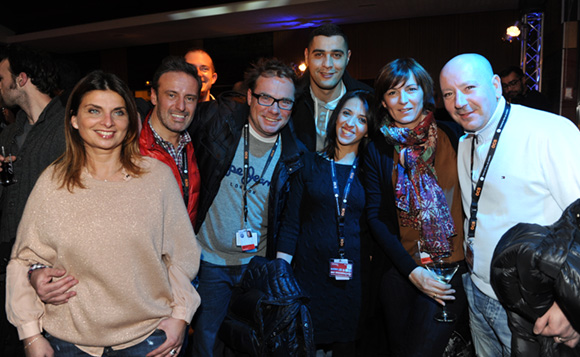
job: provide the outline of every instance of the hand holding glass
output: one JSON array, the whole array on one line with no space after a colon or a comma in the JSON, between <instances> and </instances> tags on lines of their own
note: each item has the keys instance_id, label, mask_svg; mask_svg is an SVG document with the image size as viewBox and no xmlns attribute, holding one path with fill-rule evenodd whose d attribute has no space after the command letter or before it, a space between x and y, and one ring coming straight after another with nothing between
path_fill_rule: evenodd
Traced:
<instances>
[{"instance_id":1,"label":"hand holding glass","mask_svg":"<svg viewBox=\"0 0 580 357\"><path fill-rule=\"evenodd\" d=\"M451 263L440 261L436 261L425 266L429 271L434 273L439 281L448 285L459 267L459 265L457 262ZM435 314L434 319L441 322L454 322L456 318L455 314L446 311L446 306L444 305L441 312Z\"/></svg>"},{"instance_id":2,"label":"hand holding glass","mask_svg":"<svg viewBox=\"0 0 580 357\"><path fill-rule=\"evenodd\" d=\"M0 171L0 180L2 185L6 186L15 183L16 181L14 178L14 168L12 159L12 155L9 153L7 157L5 151L4 145L1 148L3 160L1 164L2 171Z\"/></svg>"}]
</instances>

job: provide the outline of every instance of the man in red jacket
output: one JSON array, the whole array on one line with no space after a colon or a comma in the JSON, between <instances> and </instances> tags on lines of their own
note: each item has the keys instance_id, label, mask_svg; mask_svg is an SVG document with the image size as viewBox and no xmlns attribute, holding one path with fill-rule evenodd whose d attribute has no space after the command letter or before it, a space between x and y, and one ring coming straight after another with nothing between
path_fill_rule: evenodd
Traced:
<instances>
[{"instance_id":1,"label":"man in red jacket","mask_svg":"<svg viewBox=\"0 0 580 357\"><path fill-rule=\"evenodd\" d=\"M186 130L193 119L198 101L201 85L201 81L194 66L188 63L181 57L172 56L165 59L155 73L151 93L151 101L154 106L145 119L139 140L141 153L159 160L170 166L180 187L192 224L195 224L200 186L200 179L199 172L190 135Z\"/></svg>"}]
</instances>

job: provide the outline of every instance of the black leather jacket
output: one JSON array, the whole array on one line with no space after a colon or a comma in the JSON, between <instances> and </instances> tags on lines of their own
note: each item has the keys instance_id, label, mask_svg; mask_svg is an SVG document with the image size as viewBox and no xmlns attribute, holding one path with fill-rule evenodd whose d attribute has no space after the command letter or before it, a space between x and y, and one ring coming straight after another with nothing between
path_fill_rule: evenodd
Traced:
<instances>
[{"instance_id":1,"label":"black leather jacket","mask_svg":"<svg viewBox=\"0 0 580 357\"><path fill-rule=\"evenodd\" d=\"M234 157L237 146L241 137L244 124L248 121L249 109L245 97L235 92L222 93L215 101L200 103L196 117L188 129L193 141L196 156L201 178L201 187L195 231L197 234L211 205L217 194L222 180L226 174ZM269 257L275 257L276 239L280 225L281 213L288 196L290 185L289 177L303 166L301 156L306 150L303 144L298 141L294 133L290 120L281 132L282 153L273 174L269 191L267 249Z\"/></svg>"},{"instance_id":2,"label":"black leather jacket","mask_svg":"<svg viewBox=\"0 0 580 357\"><path fill-rule=\"evenodd\" d=\"M548 226L519 223L505 233L495 249L491 267L491 284L499 300L508 312L510 328L512 332L512 356L580 356L580 348L571 349L561 344L555 344L553 338L533 335L532 329L536 319L541 317L556 301L576 331L580 331L580 199L570 205L564 212L559 220L552 225Z\"/></svg>"},{"instance_id":3,"label":"black leather jacket","mask_svg":"<svg viewBox=\"0 0 580 357\"><path fill-rule=\"evenodd\" d=\"M252 356L277 356L281 357L298 356L315 356L315 349L313 338L312 321L306 305L307 299L295 280L291 266L286 261L281 259L270 260L256 255L250 262L243 276L240 284L234 290L226 318L221 327L219 333L220 337L228 346L236 351Z\"/></svg>"}]
</instances>

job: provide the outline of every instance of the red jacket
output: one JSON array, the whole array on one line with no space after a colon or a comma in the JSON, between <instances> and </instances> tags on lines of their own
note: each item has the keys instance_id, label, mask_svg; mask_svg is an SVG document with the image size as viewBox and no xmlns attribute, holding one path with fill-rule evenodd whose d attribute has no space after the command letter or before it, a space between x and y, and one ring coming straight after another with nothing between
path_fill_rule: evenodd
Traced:
<instances>
[{"instance_id":1,"label":"red jacket","mask_svg":"<svg viewBox=\"0 0 580 357\"><path fill-rule=\"evenodd\" d=\"M183 187L180 173L176 163L169 153L160 145L156 143L155 138L149 124L149 117L148 115L143 124L139 140L140 151L142 155L151 157L161 161L168 165L171 169L175 177L183 196ZM195 225L197 214L199 196L201 183L199 171L194 151L193 143L189 142L185 148L188 162L189 192L189 199L187 207L188 213L193 226Z\"/></svg>"}]
</instances>

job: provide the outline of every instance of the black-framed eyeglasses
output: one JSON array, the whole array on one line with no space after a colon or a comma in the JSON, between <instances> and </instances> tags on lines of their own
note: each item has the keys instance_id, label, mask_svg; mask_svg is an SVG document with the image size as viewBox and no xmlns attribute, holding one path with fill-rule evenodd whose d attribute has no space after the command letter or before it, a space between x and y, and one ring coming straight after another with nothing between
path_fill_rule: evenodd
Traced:
<instances>
[{"instance_id":1,"label":"black-framed eyeglasses","mask_svg":"<svg viewBox=\"0 0 580 357\"><path fill-rule=\"evenodd\" d=\"M286 110L291 110L294 104L294 101L290 99L286 98L275 99L275 98L266 94L257 94L252 92L252 96L256 98L258 100L258 104L269 107L273 105L274 103L278 103L278 107L281 109Z\"/></svg>"},{"instance_id":2,"label":"black-framed eyeglasses","mask_svg":"<svg viewBox=\"0 0 580 357\"><path fill-rule=\"evenodd\" d=\"M521 80L521 76L520 78L515 79L507 83L502 83L502 87L507 88L515 87L520 81Z\"/></svg>"}]
</instances>

